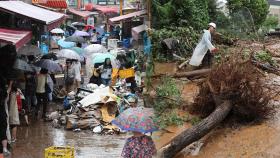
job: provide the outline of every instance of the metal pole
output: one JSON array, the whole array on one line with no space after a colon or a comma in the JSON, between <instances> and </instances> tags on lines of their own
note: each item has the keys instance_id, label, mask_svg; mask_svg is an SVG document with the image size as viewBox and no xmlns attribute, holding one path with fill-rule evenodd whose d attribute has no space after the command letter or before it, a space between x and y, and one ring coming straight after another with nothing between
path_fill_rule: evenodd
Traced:
<instances>
[{"instance_id":1,"label":"metal pole","mask_svg":"<svg viewBox=\"0 0 280 158\"><path fill-rule=\"evenodd\" d=\"M123 0L120 0L120 15L123 15Z\"/></svg>"}]
</instances>

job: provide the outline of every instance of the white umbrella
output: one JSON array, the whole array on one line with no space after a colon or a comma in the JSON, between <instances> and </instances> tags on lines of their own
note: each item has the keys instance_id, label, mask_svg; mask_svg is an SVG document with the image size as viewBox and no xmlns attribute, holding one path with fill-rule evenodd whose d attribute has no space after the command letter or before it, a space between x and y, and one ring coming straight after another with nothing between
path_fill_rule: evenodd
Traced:
<instances>
[{"instance_id":1,"label":"white umbrella","mask_svg":"<svg viewBox=\"0 0 280 158\"><path fill-rule=\"evenodd\" d=\"M92 44L83 49L86 51L86 55L90 55L96 53L103 53L107 52L107 49L103 46L99 44Z\"/></svg>"},{"instance_id":2,"label":"white umbrella","mask_svg":"<svg viewBox=\"0 0 280 158\"><path fill-rule=\"evenodd\" d=\"M68 49L64 49L60 50L57 54L57 57L62 58L73 59L81 61L83 60L75 51Z\"/></svg>"},{"instance_id":3,"label":"white umbrella","mask_svg":"<svg viewBox=\"0 0 280 158\"><path fill-rule=\"evenodd\" d=\"M61 34L65 33L63 32L65 31L60 28L56 28L50 31L52 33Z\"/></svg>"}]
</instances>

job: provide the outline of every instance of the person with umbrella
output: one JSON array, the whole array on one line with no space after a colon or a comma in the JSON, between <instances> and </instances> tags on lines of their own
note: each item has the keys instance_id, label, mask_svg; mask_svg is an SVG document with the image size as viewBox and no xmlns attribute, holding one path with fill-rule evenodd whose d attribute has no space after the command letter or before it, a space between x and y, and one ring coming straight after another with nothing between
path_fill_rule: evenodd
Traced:
<instances>
[{"instance_id":1,"label":"person with umbrella","mask_svg":"<svg viewBox=\"0 0 280 158\"><path fill-rule=\"evenodd\" d=\"M38 116L38 112L41 105L43 105L43 112L42 117L43 119L46 118L46 113L48 102L48 92L49 94L51 90L50 89L48 86L49 77L48 73L48 69L41 68L43 69L40 70L40 74L37 75L37 83L36 94L38 103L36 109L35 115L36 117Z\"/></svg>"},{"instance_id":2,"label":"person with umbrella","mask_svg":"<svg viewBox=\"0 0 280 158\"><path fill-rule=\"evenodd\" d=\"M126 131L132 131L133 135L133 136L127 139L122 152L121 156L125 158L151 158L156 155L157 151L154 143L151 137L144 134L142 133L149 133L158 130L157 126L152 117L153 117L153 109L151 108L136 107L134 108L130 108L121 113L117 118L112 121L112 125L113 124Z\"/></svg>"},{"instance_id":3,"label":"person with umbrella","mask_svg":"<svg viewBox=\"0 0 280 158\"><path fill-rule=\"evenodd\" d=\"M65 86L66 92L65 96L66 95L71 91L73 90L73 86L75 81L75 71L72 60L71 59L67 59L66 61L66 65L64 75Z\"/></svg>"},{"instance_id":4,"label":"person with umbrella","mask_svg":"<svg viewBox=\"0 0 280 158\"><path fill-rule=\"evenodd\" d=\"M111 84L112 74L112 66L110 58L106 58L103 65L101 65L98 69L100 70L101 74L101 80L103 85L108 86Z\"/></svg>"}]
</instances>

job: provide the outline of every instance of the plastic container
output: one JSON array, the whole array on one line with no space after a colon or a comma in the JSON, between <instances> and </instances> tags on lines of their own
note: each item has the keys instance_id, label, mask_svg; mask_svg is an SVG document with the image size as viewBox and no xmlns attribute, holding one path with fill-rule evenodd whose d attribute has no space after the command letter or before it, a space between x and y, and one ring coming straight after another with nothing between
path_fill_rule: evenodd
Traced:
<instances>
[{"instance_id":1,"label":"plastic container","mask_svg":"<svg viewBox=\"0 0 280 158\"><path fill-rule=\"evenodd\" d=\"M45 158L74 158L74 147L70 147L66 146L68 147L56 146L52 146L45 149Z\"/></svg>"},{"instance_id":2,"label":"plastic container","mask_svg":"<svg viewBox=\"0 0 280 158\"><path fill-rule=\"evenodd\" d=\"M118 41L120 40L116 39L109 39L108 42L108 49L116 49L118 46Z\"/></svg>"},{"instance_id":3,"label":"plastic container","mask_svg":"<svg viewBox=\"0 0 280 158\"><path fill-rule=\"evenodd\" d=\"M124 39L123 41L123 45L125 48L129 48L130 46L130 40L128 39Z\"/></svg>"}]
</instances>

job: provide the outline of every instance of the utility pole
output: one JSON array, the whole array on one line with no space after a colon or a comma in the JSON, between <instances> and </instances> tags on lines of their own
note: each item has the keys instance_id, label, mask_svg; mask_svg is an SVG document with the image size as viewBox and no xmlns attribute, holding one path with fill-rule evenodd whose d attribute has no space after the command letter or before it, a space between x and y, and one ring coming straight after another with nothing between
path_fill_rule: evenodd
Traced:
<instances>
[{"instance_id":1,"label":"utility pole","mask_svg":"<svg viewBox=\"0 0 280 158\"><path fill-rule=\"evenodd\" d=\"M81 0L77 0L77 9L80 10L81 8Z\"/></svg>"},{"instance_id":2,"label":"utility pole","mask_svg":"<svg viewBox=\"0 0 280 158\"><path fill-rule=\"evenodd\" d=\"M120 15L123 15L123 0L120 0Z\"/></svg>"}]
</instances>

